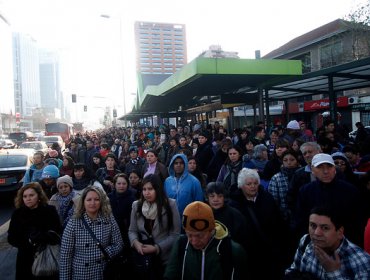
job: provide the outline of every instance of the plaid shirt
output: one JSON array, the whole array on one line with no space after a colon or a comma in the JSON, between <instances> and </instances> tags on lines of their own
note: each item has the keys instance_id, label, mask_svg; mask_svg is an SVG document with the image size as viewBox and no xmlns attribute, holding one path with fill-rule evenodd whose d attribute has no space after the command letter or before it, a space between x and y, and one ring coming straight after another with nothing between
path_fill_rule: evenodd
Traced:
<instances>
[{"instance_id":1,"label":"plaid shirt","mask_svg":"<svg viewBox=\"0 0 370 280\"><path fill-rule=\"evenodd\" d=\"M293 262L290 268L286 269L286 274L292 271L297 270L301 272L308 272L315 276L318 279L334 279L338 280L347 279L366 280L370 279L370 255L357 246L350 242L345 237L336 251L339 255L341 263L341 269L327 273L315 256L312 242L309 243L306 248L304 244L308 234L307 234L302 237Z\"/></svg>"},{"instance_id":2,"label":"plaid shirt","mask_svg":"<svg viewBox=\"0 0 370 280\"><path fill-rule=\"evenodd\" d=\"M273 197L280 210L282 216L285 221L290 221L291 216L291 212L289 208L288 209L287 198L287 194L289 185L288 176L282 172L278 172L280 173L275 174L271 179L268 186L268 191Z\"/></svg>"}]
</instances>

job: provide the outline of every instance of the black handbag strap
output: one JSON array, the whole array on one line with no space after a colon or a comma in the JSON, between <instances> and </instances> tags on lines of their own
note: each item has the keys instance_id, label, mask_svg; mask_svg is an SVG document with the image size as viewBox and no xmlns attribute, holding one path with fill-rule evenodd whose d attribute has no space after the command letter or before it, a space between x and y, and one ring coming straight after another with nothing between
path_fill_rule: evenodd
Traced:
<instances>
[{"instance_id":1,"label":"black handbag strap","mask_svg":"<svg viewBox=\"0 0 370 280\"><path fill-rule=\"evenodd\" d=\"M107 260L111 259L109 255L106 251L104 247L102 246L101 242L97 239L96 235L95 235L90 227L87 223L83 216L82 215L81 219L89 233L96 243L96 244L98 247L102 252L104 256Z\"/></svg>"}]
</instances>

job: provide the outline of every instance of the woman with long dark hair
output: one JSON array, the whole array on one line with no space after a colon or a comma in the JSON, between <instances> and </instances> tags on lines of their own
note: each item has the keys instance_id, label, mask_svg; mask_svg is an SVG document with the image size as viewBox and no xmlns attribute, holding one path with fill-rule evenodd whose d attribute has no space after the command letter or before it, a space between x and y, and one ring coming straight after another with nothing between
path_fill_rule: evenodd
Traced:
<instances>
[{"instance_id":1,"label":"woman with long dark hair","mask_svg":"<svg viewBox=\"0 0 370 280\"><path fill-rule=\"evenodd\" d=\"M110 202L113 214L117 222L120 229L123 240L125 245L128 245L128 229L130 225L130 217L133 203L136 199L136 190L129 187L129 180L126 174L122 173L118 173L113 179L114 188L112 192L108 195Z\"/></svg>"},{"instance_id":2,"label":"woman with long dark hair","mask_svg":"<svg viewBox=\"0 0 370 280\"><path fill-rule=\"evenodd\" d=\"M131 219L129 234L130 244L139 255L151 255L159 257L158 263L153 267L154 271L152 271L147 274L137 271L138 279L154 279L149 277L155 276L155 279L162 279L162 275L166 264L173 244L180 233L180 217L175 200L168 198L164 191L162 183L158 175L151 174L143 179L143 190L140 199L134 202L132 206Z\"/></svg>"},{"instance_id":3,"label":"woman with long dark hair","mask_svg":"<svg viewBox=\"0 0 370 280\"><path fill-rule=\"evenodd\" d=\"M235 145L235 146L230 147L227 152L228 156L228 157L224 165L222 166L217 179L217 182L222 182L229 193L231 195L237 191L237 179L239 171L241 170L243 166L242 161L242 151L240 147Z\"/></svg>"},{"instance_id":4,"label":"woman with long dark hair","mask_svg":"<svg viewBox=\"0 0 370 280\"><path fill-rule=\"evenodd\" d=\"M129 187L136 190L136 197L138 200L141 196L142 188L142 183L141 172L135 169L134 169L128 174L129 178Z\"/></svg>"},{"instance_id":5,"label":"woman with long dark hair","mask_svg":"<svg viewBox=\"0 0 370 280\"><path fill-rule=\"evenodd\" d=\"M279 172L282 165L282 156L285 151L291 148L289 143L287 140L283 139L279 139L276 143L275 145L275 149L270 159L265 166L262 176L262 178L268 181L271 180L272 176L273 176Z\"/></svg>"}]
</instances>

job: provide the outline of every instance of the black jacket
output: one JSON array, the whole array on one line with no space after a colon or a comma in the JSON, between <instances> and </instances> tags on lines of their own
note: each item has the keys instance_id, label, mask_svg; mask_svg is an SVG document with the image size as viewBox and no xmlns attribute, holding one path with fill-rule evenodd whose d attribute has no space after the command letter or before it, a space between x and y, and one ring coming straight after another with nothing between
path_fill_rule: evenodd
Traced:
<instances>
[{"instance_id":1,"label":"black jacket","mask_svg":"<svg viewBox=\"0 0 370 280\"><path fill-rule=\"evenodd\" d=\"M8 233L8 243L19 249L18 250L16 265L16 279L33 279L32 272L31 270L34 257L38 245L52 244L56 241L51 234L47 232L51 230L61 234L62 230L58 214L54 206L47 205L43 206L41 205L34 209L23 207L17 209L13 212L10 223Z\"/></svg>"}]
</instances>

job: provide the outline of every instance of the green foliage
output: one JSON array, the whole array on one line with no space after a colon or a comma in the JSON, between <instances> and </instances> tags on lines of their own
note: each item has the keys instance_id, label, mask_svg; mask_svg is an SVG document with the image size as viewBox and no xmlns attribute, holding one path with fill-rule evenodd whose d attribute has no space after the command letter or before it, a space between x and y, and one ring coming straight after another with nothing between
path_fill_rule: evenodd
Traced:
<instances>
[{"instance_id":1,"label":"green foliage","mask_svg":"<svg viewBox=\"0 0 370 280\"><path fill-rule=\"evenodd\" d=\"M370 0L367 1L367 2L358 6L355 10L348 14L345 18L345 20L356 23L364 25L370 26Z\"/></svg>"}]
</instances>

